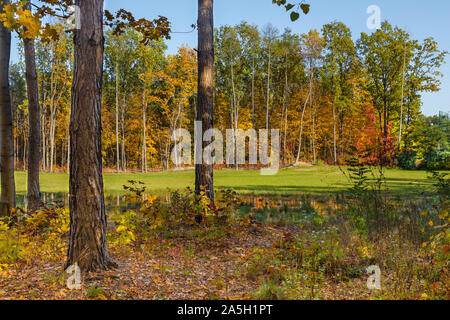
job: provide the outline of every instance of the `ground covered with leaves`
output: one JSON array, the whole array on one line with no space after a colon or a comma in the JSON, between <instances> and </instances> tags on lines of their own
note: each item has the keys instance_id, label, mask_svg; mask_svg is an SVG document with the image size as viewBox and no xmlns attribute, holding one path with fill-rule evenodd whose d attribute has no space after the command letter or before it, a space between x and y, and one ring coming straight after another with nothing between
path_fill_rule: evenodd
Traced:
<instances>
[{"instance_id":1,"label":"ground covered with leaves","mask_svg":"<svg viewBox=\"0 0 450 320\"><path fill-rule=\"evenodd\" d=\"M247 205L233 191L223 191L218 195L217 206L211 205L203 195L197 197L189 190L185 193L171 193L168 197L145 196L145 188L134 182L126 189L135 195L136 209L109 213L110 223L108 238L110 254L120 266L116 269L97 273L83 274L81 290L69 290L67 286L68 275L63 269L66 254L69 223L68 210L62 207L45 208L32 215L21 213L19 222L12 225L5 222L0 222L0 299L296 299L450 299L450 278L448 272L449 255L448 202L440 200L413 202L375 199L367 195L335 201L306 199L300 204L288 204L256 196L248 212L241 212ZM381 290L372 290L367 287L368 274L366 268L375 265L381 269Z\"/></svg>"}]
</instances>

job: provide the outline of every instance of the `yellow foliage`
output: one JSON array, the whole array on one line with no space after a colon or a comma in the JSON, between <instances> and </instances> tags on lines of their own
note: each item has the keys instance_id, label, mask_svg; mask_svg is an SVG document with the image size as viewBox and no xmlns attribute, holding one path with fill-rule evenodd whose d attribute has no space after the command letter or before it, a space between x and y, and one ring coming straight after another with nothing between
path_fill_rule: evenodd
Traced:
<instances>
[{"instance_id":1,"label":"yellow foliage","mask_svg":"<svg viewBox=\"0 0 450 320\"><path fill-rule=\"evenodd\" d=\"M12 4L8 5L5 5L2 13L0 13L0 20L4 25L4 26L12 31L17 31L20 37L24 39L29 39L38 37L42 28L41 22L38 16L33 14L30 10L23 9L24 4L21 2Z\"/></svg>"}]
</instances>

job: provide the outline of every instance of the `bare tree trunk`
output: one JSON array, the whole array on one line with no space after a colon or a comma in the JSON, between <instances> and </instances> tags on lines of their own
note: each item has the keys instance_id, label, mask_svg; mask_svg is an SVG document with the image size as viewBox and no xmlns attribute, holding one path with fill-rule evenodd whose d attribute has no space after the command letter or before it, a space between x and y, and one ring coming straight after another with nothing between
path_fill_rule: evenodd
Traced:
<instances>
[{"instance_id":1,"label":"bare tree trunk","mask_svg":"<svg viewBox=\"0 0 450 320\"><path fill-rule=\"evenodd\" d=\"M203 133L207 130L213 128L214 77L214 47L213 30L214 26L213 11L213 0L198 0L198 89L197 112L197 121L202 121L202 128L201 133L203 142ZM205 193L212 202L214 201L213 174L213 165L204 164L202 160L202 164L196 164L195 183L195 190L197 194L200 194L202 188L204 188ZM207 146L207 143L202 142L203 148Z\"/></svg>"},{"instance_id":2,"label":"bare tree trunk","mask_svg":"<svg viewBox=\"0 0 450 320\"><path fill-rule=\"evenodd\" d=\"M9 75L10 56L11 44L11 31L5 27L0 22L0 168L1 188L0 211L0 216L6 216L10 214L11 208L15 208L15 190L14 167L14 146L12 124L12 114L10 98ZM0 4L0 11L3 11L4 5L10 4L9 0L3 0Z\"/></svg>"},{"instance_id":3,"label":"bare tree trunk","mask_svg":"<svg viewBox=\"0 0 450 320\"><path fill-rule=\"evenodd\" d=\"M105 210L102 172L101 119L102 79L104 46L103 23L103 0L76 0L75 3L79 8L80 29L75 30L74 43L74 73L72 89L72 107L70 127L71 139L70 197L69 203L70 211L70 225L69 244L66 267L77 264L83 272L105 270L118 266L109 256L106 244L106 231L107 221Z\"/></svg>"}]
</instances>

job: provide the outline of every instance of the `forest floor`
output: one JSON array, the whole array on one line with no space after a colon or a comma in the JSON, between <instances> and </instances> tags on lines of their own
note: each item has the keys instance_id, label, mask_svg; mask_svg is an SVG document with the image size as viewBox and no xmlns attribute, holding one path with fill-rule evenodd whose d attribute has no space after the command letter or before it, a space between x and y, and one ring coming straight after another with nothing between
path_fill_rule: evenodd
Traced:
<instances>
[{"instance_id":1,"label":"forest floor","mask_svg":"<svg viewBox=\"0 0 450 320\"><path fill-rule=\"evenodd\" d=\"M132 299L223 299L282 298L279 292L271 292L269 287L264 293L256 293L262 282L262 278L271 276L271 268L277 268L269 264L262 270L248 269L248 262L257 251L271 250L288 232L299 232L290 228L258 225L253 227L251 232L225 238L220 242L214 241L197 242L184 239L178 239L170 241L164 240L145 244L138 248L115 246L110 247L111 254L119 265L119 269L88 275L83 279L83 290L69 290L66 285L67 276L63 271L64 255L54 256L50 262L47 255L37 258L30 264L15 264L0 272L0 299ZM366 283L368 276L363 274L346 281L335 281L331 277L322 281L320 287L303 287L303 292L298 293L298 298L337 299L377 299L383 297L382 293L368 289ZM383 285L391 286L395 283L393 275L383 275ZM418 294L414 298L421 299L422 295Z\"/></svg>"},{"instance_id":2,"label":"forest floor","mask_svg":"<svg viewBox=\"0 0 450 320\"><path fill-rule=\"evenodd\" d=\"M384 242L377 247L375 255L381 255L384 250L389 253L386 262L376 261L383 265L382 290L370 290L367 286L368 275L364 269L376 262L360 255L376 244L366 245L354 240L344 251L345 257L341 262L326 253L327 239L323 237L318 246L312 245L310 235L294 226L255 223L241 232L231 232L218 238L198 238L156 239L135 245L110 244L110 253L119 265L117 269L99 273L91 273L84 276L81 290L69 290L66 284L68 276L62 269L65 259L64 250L55 249L53 253L37 255L27 263L3 264L0 268L0 300L18 299L53 300L87 299L104 300L129 300L142 299L146 300L213 299L295 299L357 300L376 299L450 299L448 269L439 269L433 282L420 278L423 273L432 278L430 263L420 251L403 244ZM306 245L302 254L309 257L299 264L297 257L300 247L290 246L294 238ZM389 266L388 259L393 259L397 265ZM321 254L326 260L320 261ZM398 249L393 250L392 244Z\"/></svg>"},{"instance_id":3,"label":"forest floor","mask_svg":"<svg viewBox=\"0 0 450 320\"><path fill-rule=\"evenodd\" d=\"M348 188L350 184L339 168L334 166L307 166L282 169L274 176L262 176L259 170L218 170L214 171L215 188L230 188L242 194L308 194L327 194L344 190ZM194 185L194 170L176 171L157 172L145 174L104 174L105 193L111 197L123 192L123 187L129 180L140 181L144 182L148 189L157 192L166 192L168 188L181 190ZM427 178L428 174L426 171L408 171L397 169L386 169L385 174L387 184L391 194L417 194L430 190L430 182ZM68 175L64 173L40 173L41 192L47 193L68 194ZM18 194L26 194L27 176L25 172L16 172L16 189Z\"/></svg>"}]
</instances>

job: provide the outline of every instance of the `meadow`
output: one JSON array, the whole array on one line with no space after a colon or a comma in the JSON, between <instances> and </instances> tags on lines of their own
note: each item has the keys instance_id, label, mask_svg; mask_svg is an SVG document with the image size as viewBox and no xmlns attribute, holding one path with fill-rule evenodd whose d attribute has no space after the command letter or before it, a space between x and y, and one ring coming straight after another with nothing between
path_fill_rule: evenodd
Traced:
<instances>
[{"instance_id":1,"label":"meadow","mask_svg":"<svg viewBox=\"0 0 450 320\"><path fill-rule=\"evenodd\" d=\"M214 174L215 185L217 189L231 189L241 194L284 194L288 195L297 194L324 194L340 192L349 188L351 184L338 167L332 166L320 166L308 167L282 168L277 175L269 176L262 176L259 170L216 170ZM124 191L123 187L131 180L144 182L148 190L158 193L170 190L181 190L194 185L194 170L176 171L155 172L146 174L136 173L113 174L109 173L104 174L104 186L106 195L115 195ZM392 195L413 195L432 192L432 188L426 171L409 171L398 169L386 169L385 174L387 186ZM69 175L65 173L40 173L41 193L69 193ZM16 190L19 195L26 194L27 177L26 172L16 172Z\"/></svg>"}]
</instances>

